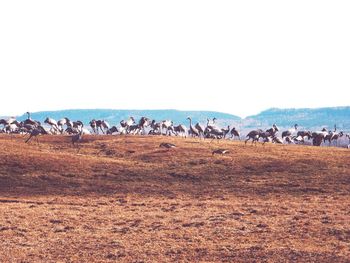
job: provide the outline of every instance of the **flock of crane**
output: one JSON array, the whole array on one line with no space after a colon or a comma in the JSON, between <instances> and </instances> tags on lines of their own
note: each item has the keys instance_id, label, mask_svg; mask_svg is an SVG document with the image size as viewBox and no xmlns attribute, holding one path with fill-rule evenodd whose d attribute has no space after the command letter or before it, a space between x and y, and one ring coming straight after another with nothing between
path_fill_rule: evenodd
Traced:
<instances>
[{"instance_id":1,"label":"flock of crane","mask_svg":"<svg viewBox=\"0 0 350 263\"><path fill-rule=\"evenodd\" d=\"M118 134L143 135L147 134L152 135L159 135L206 138L218 140L228 138L241 140L241 136L238 130L234 127L220 128L216 123L216 117L211 120L207 119L207 122L205 126L197 122L194 126L190 117L187 118L189 122L189 128L182 124L176 125L170 120L165 120L157 122L146 117L142 117L137 123L133 117L126 120L122 120L119 126L111 126L107 121L94 119L89 122L90 130L85 127L82 121L72 121L68 118L64 118L57 121L49 117L44 120L46 127L39 121L31 119L30 113L27 111L28 119L18 122L16 118L0 119L0 133L15 134L30 134L26 141L27 143L34 137L45 134L67 134L71 135L73 145L82 139L83 134ZM290 129L284 131L278 137L279 129L275 123L272 127L264 131L260 129L250 131L246 136L245 143L251 140L253 145L260 141L264 143L268 142L281 144L285 143L292 144L301 144L308 140L312 140L312 144L316 146L321 146L322 142L337 145L338 139L344 136L349 139L349 143L348 148L350 148L350 135L340 131L338 133L336 124L333 131L329 131L325 128L320 131L310 132L312 131L298 130L298 125L296 124Z\"/></svg>"}]
</instances>

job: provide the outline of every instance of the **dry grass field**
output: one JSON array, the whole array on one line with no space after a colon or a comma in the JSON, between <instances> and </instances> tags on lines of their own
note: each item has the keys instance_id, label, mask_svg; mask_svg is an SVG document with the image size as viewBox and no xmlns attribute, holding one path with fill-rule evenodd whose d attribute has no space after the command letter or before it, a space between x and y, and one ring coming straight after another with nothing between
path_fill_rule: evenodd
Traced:
<instances>
[{"instance_id":1,"label":"dry grass field","mask_svg":"<svg viewBox=\"0 0 350 263\"><path fill-rule=\"evenodd\" d=\"M39 145L35 142L24 144L24 137L0 135L0 262L201 262L350 262L350 151L344 148L274 145L269 144L254 146L235 141L213 142L193 139L158 137L118 136L85 136L79 152L71 146L69 136L41 136ZM230 154L212 156L211 151L218 148L230 149ZM178 146L174 149L164 149L158 147L161 142L171 142Z\"/></svg>"}]
</instances>

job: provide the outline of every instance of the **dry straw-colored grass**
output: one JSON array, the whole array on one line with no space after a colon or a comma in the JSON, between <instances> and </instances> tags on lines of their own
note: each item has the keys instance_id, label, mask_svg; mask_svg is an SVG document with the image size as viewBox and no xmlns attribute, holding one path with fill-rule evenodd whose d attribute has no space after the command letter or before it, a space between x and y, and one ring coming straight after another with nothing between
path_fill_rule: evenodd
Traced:
<instances>
[{"instance_id":1,"label":"dry straw-colored grass","mask_svg":"<svg viewBox=\"0 0 350 263\"><path fill-rule=\"evenodd\" d=\"M69 136L41 136L39 145L34 142L26 144L21 136L10 137L1 135L0 143L0 262L102 262L107 261L142 262L211 261L230 262L350 262L350 150L326 147L270 145L246 146L240 142L225 141L219 143L193 139L126 136L115 137L99 136L85 136L79 152L71 146ZM231 151L228 155L211 155L212 150L225 147ZM160 142L171 142L178 146L174 149L158 148Z\"/></svg>"}]
</instances>

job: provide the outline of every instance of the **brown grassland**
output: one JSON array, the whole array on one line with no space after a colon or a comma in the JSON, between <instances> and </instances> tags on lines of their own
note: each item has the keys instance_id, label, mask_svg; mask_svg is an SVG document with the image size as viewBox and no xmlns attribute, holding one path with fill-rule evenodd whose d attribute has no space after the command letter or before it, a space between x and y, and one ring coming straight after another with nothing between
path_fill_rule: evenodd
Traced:
<instances>
[{"instance_id":1,"label":"brown grassland","mask_svg":"<svg viewBox=\"0 0 350 263\"><path fill-rule=\"evenodd\" d=\"M72 147L68 136L41 136L39 145L34 141L26 145L22 136L0 135L0 262L7 262L224 262L350 262L350 150L331 147L291 146L270 144L254 146L235 141L210 142L206 140L161 137L117 136L84 136L79 153ZM211 155L212 149L227 148L231 152L226 155ZM164 149L158 147L161 142L171 142L178 146L174 149Z\"/></svg>"}]
</instances>

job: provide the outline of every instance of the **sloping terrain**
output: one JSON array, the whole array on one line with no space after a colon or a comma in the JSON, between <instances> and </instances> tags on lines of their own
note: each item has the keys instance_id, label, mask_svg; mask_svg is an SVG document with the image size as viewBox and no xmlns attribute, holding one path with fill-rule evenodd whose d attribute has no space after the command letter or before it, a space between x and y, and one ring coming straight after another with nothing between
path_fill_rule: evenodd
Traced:
<instances>
[{"instance_id":1,"label":"sloping terrain","mask_svg":"<svg viewBox=\"0 0 350 263\"><path fill-rule=\"evenodd\" d=\"M220 261L225 262L348 262L350 255L350 151L346 149L280 145L253 146L231 141L211 142L207 140L159 137L115 136L85 136L78 149L71 146L69 136L41 136L38 143L25 144L22 136L0 135L0 262L31 262L35 261L54 262L109 262L121 261L128 262ZM211 155L212 149L227 148L231 152L226 155ZM171 142L178 146L174 149L158 148L161 142Z\"/></svg>"},{"instance_id":2,"label":"sloping terrain","mask_svg":"<svg viewBox=\"0 0 350 263\"><path fill-rule=\"evenodd\" d=\"M317 130L325 127L329 130L333 130L334 124L337 124L338 131L342 130L348 132L350 131L350 106L345 107L335 107L313 108L282 109L276 108L267 109L256 115L245 118L243 122L245 127L254 128L258 126L268 127L277 122L280 127L292 127L296 122L300 128L308 130Z\"/></svg>"},{"instance_id":3,"label":"sloping terrain","mask_svg":"<svg viewBox=\"0 0 350 263\"><path fill-rule=\"evenodd\" d=\"M208 111L195 111L165 110L124 110L102 109L77 109L75 110L45 111L32 113L32 118L38 120L45 120L47 116L58 120L64 117L68 117L72 120L81 120L87 125L93 119L103 119L114 125L119 125L120 120L127 119L132 115L137 120L145 116L159 121L164 120L172 120L176 124L189 122L185 119L190 115L194 121L200 121L206 123L207 119L215 117L224 123L238 122L242 119L237 116L230 114L220 112ZM18 117L22 120L27 119L27 114Z\"/></svg>"},{"instance_id":4,"label":"sloping terrain","mask_svg":"<svg viewBox=\"0 0 350 263\"><path fill-rule=\"evenodd\" d=\"M173 120L175 124L183 124L188 125L187 117L191 115L193 122L201 122L203 125L207 123L207 118L211 119L216 117L219 125L223 127L228 125L237 127L240 131L245 133L252 129L260 128L265 129L269 128L272 124L276 123L281 129L287 129L292 127L295 123L299 124L299 129L310 130L320 130L325 127L329 130L333 130L336 123L339 131L350 132L350 106L345 107L304 108L297 108L285 109L273 108L265 110L255 115L249 116L243 119L234 115L220 112L206 111L191 111L169 110L124 110L102 109L81 109L69 110L49 111L35 112L31 114L32 118L43 122L48 117L58 120L64 117L68 117L72 120L81 120L88 126L89 121L93 119L104 119L112 125L119 125L120 120L127 119L132 116L137 120L144 116L160 121L168 119ZM18 120L24 120L28 117L26 113L21 116L18 116Z\"/></svg>"}]
</instances>

